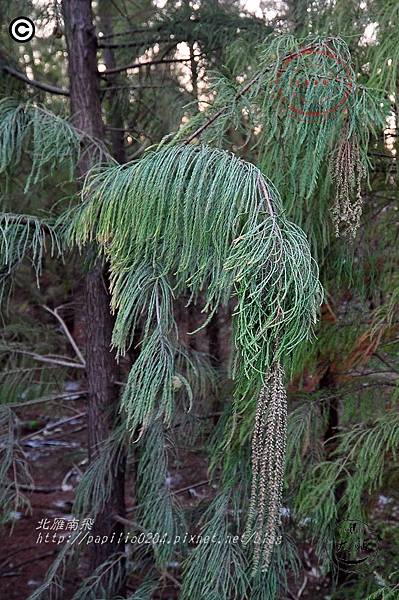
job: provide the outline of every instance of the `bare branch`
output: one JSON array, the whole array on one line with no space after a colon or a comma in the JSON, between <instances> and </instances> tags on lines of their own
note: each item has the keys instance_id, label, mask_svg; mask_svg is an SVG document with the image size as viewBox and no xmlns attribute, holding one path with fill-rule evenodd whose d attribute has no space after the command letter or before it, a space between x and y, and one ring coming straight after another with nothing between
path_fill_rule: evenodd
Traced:
<instances>
[{"instance_id":1,"label":"bare branch","mask_svg":"<svg viewBox=\"0 0 399 600\"><path fill-rule=\"evenodd\" d=\"M72 368L85 369L85 366L79 363L73 361L69 361L67 357L63 358L55 358L53 357L40 355L36 353L17 349L13 349L13 353L14 352L24 355L29 356L35 360L41 362Z\"/></svg>"},{"instance_id":2,"label":"bare branch","mask_svg":"<svg viewBox=\"0 0 399 600\"><path fill-rule=\"evenodd\" d=\"M192 58L183 59L177 58L172 59L163 59L144 62L139 62L133 63L119 67L117 67L103 71L99 74L102 76L106 76L112 74L121 72L125 70L137 68L142 68L150 66L159 64L178 63L190 62ZM196 55L196 57L200 57L202 55Z\"/></svg>"},{"instance_id":3,"label":"bare branch","mask_svg":"<svg viewBox=\"0 0 399 600\"><path fill-rule=\"evenodd\" d=\"M59 314L57 309L53 310L43 304L43 308L51 314L57 319L61 326L74 351L83 367L87 365L84 357L76 343L65 322Z\"/></svg>"},{"instance_id":4,"label":"bare branch","mask_svg":"<svg viewBox=\"0 0 399 600\"><path fill-rule=\"evenodd\" d=\"M99 43L98 46L99 48L112 49L124 48L141 47L145 47L154 46L155 44L164 43L172 39L169 34L167 37L161 38L157 37L146 39L142 39L144 40L138 42L134 41L130 41L117 43ZM176 43L178 43L183 40L176 40Z\"/></svg>"},{"instance_id":5,"label":"bare branch","mask_svg":"<svg viewBox=\"0 0 399 600\"><path fill-rule=\"evenodd\" d=\"M52 423L47 423L44 427L25 436L21 438L21 442L30 439L50 430L56 428L60 426L79 419L86 415L86 412L80 412L80 413L73 415L69 417L58 420Z\"/></svg>"},{"instance_id":6,"label":"bare branch","mask_svg":"<svg viewBox=\"0 0 399 600\"><path fill-rule=\"evenodd\" d=\"M5 72L29 85L37 88L49 93L60 95L69 96L69 90L57 87L53 85L38 81L28 78L25 74L9 65L4 64L0 64L0 68Z\"/></svg>"},{"instance_id":7,"label":"bare branch","mask_svg":"<svg viewBox=\"0 0 399 600\"><path fill-rule=\"evenodd\" d=\"M77 400L78 398L87 394L89 390L80 390L75 392L71 392L46 396L32 400L28 400L28 401L9 404L10 408L17 408L25 406L29 406L35 404L39 404L56 400L69 401Z\"/></svg>"}]
</instances>

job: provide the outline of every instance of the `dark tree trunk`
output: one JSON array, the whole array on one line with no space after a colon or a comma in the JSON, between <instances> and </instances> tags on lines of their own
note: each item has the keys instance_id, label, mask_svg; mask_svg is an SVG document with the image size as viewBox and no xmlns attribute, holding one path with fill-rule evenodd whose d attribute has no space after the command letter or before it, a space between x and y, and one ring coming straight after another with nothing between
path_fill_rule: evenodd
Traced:
<instances>
[{"instance_id":1,"label":"dark tree trunk","mask_svg":"<svg viewBox=\"0 0 399 600\"><path fill-rule=\"evenodd\" d=\"M116 384L118 377L118 368L114 354L110 349L113 324L109 308L109 296L102 265L98 262L86 276L85 282L86 332L86 353L87 375L89 393L88 400L88 444L89 460L93 460L101 451L102 445L116 426L119 390ZM84 133L101 140L105 134L101 113L96 53L97 43L90 0L64 0L63 4L69 61L70 96L71 110L75 126ZM124 516L124 466L123 459L113 466L114 478L111 497L101 514L97 516L93 530L94 535L110 536L115 532L114 543L88 545L90 570L92 571L116 552L124 550L124 545L119 543L119 538L123 538L123 526L114 520L115 513ZM82 180L91 166L91 151L84 153L78 167L78 175Z\"/></svg>"}]
</instances>

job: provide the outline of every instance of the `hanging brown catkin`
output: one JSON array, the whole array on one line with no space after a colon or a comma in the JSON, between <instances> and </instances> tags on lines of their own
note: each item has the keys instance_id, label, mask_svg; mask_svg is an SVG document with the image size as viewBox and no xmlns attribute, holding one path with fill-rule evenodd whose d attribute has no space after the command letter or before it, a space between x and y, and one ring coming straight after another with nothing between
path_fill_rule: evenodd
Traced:
<instances>
[{"instance_id":1,"label":"hanging brown catkin","mask_svg":"<svg viewBox=\"0 0 399 600\"><path fill-rule=\"evenodd\" d=\"M265 571L269 566L274 545L276 541L280 517L284 472L287 419L287 398L283 380L284 374L281 365L277 362L272 367L266 378L258 398L252 442L252 483L247 525L245 535L249 540L252 536L254 540L253 573L259 570Z\"/></svg>"},{"instance_id":2,"label":"hanging brown catkin","mask_svg":"<svg viewBox=\"0 0 399 600\"><path fill-rule=\"evenodd\" d=\"M332 174L332 179L336 188L335 202L331 210L337 237L341 234L350 238L355 238L358 229L360 225L360 220L362 213L363 201L361 191L361 181L366 175L366 170L361 160L359 143L355 135L348 136L348 125L343 130L334 159Z\"/></svg>"}]
</instances>

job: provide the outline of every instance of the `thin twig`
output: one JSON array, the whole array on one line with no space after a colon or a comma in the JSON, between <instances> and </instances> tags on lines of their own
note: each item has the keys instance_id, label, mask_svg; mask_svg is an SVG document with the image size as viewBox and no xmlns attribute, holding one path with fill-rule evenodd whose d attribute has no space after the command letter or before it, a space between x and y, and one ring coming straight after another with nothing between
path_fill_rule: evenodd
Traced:
<instances>
[{"instance_id":1,"label":"thin twig","mask_svg":"<svg viewBox=\"0 0 399 600\"><path fill-rule=\"evenodd\" d=\"M112 74L118 73L130 69L139 68L143 68L149 66L160 64L179 63L190 62L192 58L183 59L179 59L175 58L173 59L165 59L155 60L144 62L139 62L133 63L126 65L105 70L100 73L101 76L106 76ZM202 55L197 55L198 58Z\"/></svg>"},{"instance_id":2,"label":"thin twig","mask_svg":"<svg viewBox=\"0 0 399 600\"><path fill-rule=\"evenodd\" d=\"M57 308L53 310L46 305L42 305L44 309L54 316L59 322L64 332L81 363L86 368L86 362L84 357L76 343L65 322L59 314Z\"/></svg>"},{"instance_id":3,"label":"thin twig","mask_svg":"<svg viewBox=\"0 0 399 600\"><path fill-rule=\"evenodd\" d=\"M46 363L59 365L60 366L64 366L70 368L74 368L85 369L85 366L79 363L73 362L74 361L69 362L67 356L64 361L64 359L58 359L47 356L43 356L36 353L17 349L13 349L13 352L29 356L35 360Z\"/></svg>"},{"instance_id":4,"label":"thin twig","mask_svg":"<svg viewBox=\"0 0 399 600\"><path fill-rule=\"evenodd\" d=\"M160 572L162 576L163 576L170 580L174 585L176 587L179 589L183 588L182 587L182 586L178 580L171 574L167 571L165 570L161 570Z\"/></svg>"},{"instance_id":5,"label":"thin twig","mask_svg":"<svg viewBox=\"0 0 399 600\"><path fill-rule=\"evenodd\" d=\"M21 438L21 441L23 441L39 435L44 432L55 428L62 425L66 424L71 421L79 419L85 416L86 412L80 412L79 414L66 418L61 419L53 423L48 424L44 427Z\"/></svg>"},{"instance_id":6,"label":"thin twig","mask_svg":"<svg viewBox=\"0 0 399 600\"><path fill-rule=\"evenodd\" d=\"M304 580L299 590L298 591L296 598L298 600L300 599L305 589L308 582L308 579L306 575L305 574Z\"/></svg>"},{"instance_id":7,"label":"thin twig","mask_svg":"<svg viewBox=\"0 0 399 600\"><path fill-rule=\"evenodd\" d=\"M63 491L61 487L59 486L49 487L51 486L37 486L25 484L18 484L18 488L21 490L32 493L51 493ZM14 486L15 488L15 483Z\"/></svg>"},{"instance_id":8,"label":"thin twig","mask_svg":"<svg viewBox=\"0 0 399 600\"><path fill-rule=\"evenodd\" d=\"M55 554L57 554L59 550L52 550L54 551L47 552L41 555L37 556L34 557L22 562L22 563L16 565L13 568L19 569L24 566L31 563L36 562L54 555ZM2 572L0 575L2 577L7 576L7 572ZM15 575L19 575L20 573L15 572Z\"/></svg>"},{"instance_id":9,"label":"thin twig","mask_svg":"<svg viewBox=\"0 0 399 600\"><path fill-rule=\"evenodd\" d=\"M72 392L61 394L57 394L43 397L23 402L9 404L8 406L11 408L16 408L53 401L58 400L77 400L80 396L88 394L88 390L79 390L81 391Z\"/></svg>"},{"instance_id":10,"label":"thin twig","mask_svg":"<svg viewBox=\"0 0 399 600\"><path fill-rule=\"evenodd\" d=\"M227 109L228 104L220 109L192 134L185 140L187 144L193 141L195 138L200 136L204 130L214 123ZM234 101L239 100L258 80L263 75L263 71L260 71L234 96Z\"/></svg>"},{"instance_id":11,"label":"thin twig","mask_svg":"<svg viewBox=\"0 0 399 600\"><path fill-rule=\"evenodd\" d=\"M210 479L207 479L184 487L177 490L171 490L170 494L174 495L178 495L185 492L196 488L201 487L210 483ZM128 513L133 512L142 507L144 505L140 504L133 507L132 507L126 511ZM131 525L134 525L134 522L130 522Z\"/></svg>"},{"instance_id":12,"label":"thin twig","mask_svg":"<svg viewBox=\"0 0 399 600\"><path fill-rule=\"evenodd\" d=\"M376 352L374 352L374 356L376 356L381 362L387 366L394 372L399 375L399 370L387 359L380 354Z\"/></svg>"}]
</instances>

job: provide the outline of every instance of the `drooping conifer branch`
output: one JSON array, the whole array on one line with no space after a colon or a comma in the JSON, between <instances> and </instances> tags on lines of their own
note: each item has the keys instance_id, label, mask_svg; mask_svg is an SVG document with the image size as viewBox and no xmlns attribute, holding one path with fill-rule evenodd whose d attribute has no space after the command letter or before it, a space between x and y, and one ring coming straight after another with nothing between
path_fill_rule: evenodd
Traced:
<instances>
[{"instance_id":1,"label":"drooping conifer branch","mask_svg":"<svg viewBox=\"0 0 399 600\"><path fill-rule=\"evenodd\" d=\"M61 255L62 251L62 243L56 229L49 223L44 222L35 217L31 216L8 213L0 213L0 301L11 282L10 276L15 269L21 264L24 259L28 259L31 263L38 279L41 272L43 256L46 250L52 255Z\"/></svg>"},{"instance_id":2,"label":"drooping conifer branch","mask_svg":"<svg viewBox=\"0 0 399 600\"><path fill-rule=\"evenodd\" d=\"M257 406L262 431L255 438L253 504L270 541L268 546L255 546L255 566L259 560L267 567L277 531L283 474L286 405L279 362L310 334L321 298L321 289L317 277L317 270L303 232L285 218L277 191L256 167L222 150L188 144L174 144L148 153L140 160L124 166L110 167L93 174L86 182L82 205L75 210L69 234L71 241L81 246L91 241L97 241L110 264L112 299L112 308L117 313L112 342L121 354L133 343L133 333L140 319L144 330L139 357L133 366L121 401L128 427L133 431L140 427L141 435L159 418L169 425L174 417L177 390L185 389L189 407L194 398L186 374L190 367L190 359L180 345L173 315L173 300L180 295L188 293L189 303L204 295L204 311L209 316L233 296L237 302L233 325L235 353L233 375L236 385L236 397L247 394L249 389L266 386Z\"/></svg>"}]
</instances>

